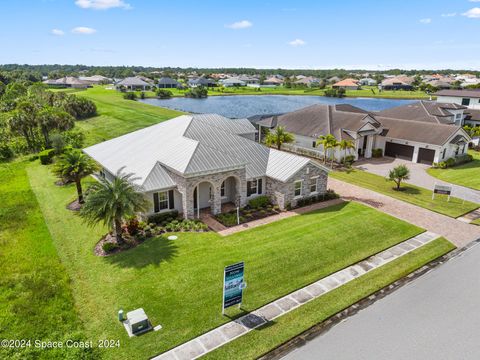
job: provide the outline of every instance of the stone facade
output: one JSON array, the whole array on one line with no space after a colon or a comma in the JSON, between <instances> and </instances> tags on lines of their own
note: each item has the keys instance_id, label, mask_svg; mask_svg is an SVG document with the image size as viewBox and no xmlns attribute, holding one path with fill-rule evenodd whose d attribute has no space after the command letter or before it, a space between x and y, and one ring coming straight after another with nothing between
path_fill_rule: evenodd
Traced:
<instances>
[{"instance_id":1,"label":"stone facade","mask_svg":"<svg viewBox=\"0 0 480 360\"><path fill-rule=\"evenodd\" d=\"M266 193L274 204L278 205L281 209L285 209L289 204L292 206L296 206L298 199L310 196L311 195L310 186L314 180L317 185L317 190L316 194L321 194L325 193L327 189L328 173L324 170L316 166L309 164L298 172L286 183L273 179L267 177L266 186ZM295 194L295 181L302 181L302 188L301 195L296 197Z\"/></svg>"},{"instance_id":2,"label":"stone facade","mask_svg":"<svg viewBox=\"0 0 480 360\"><path fill-rule=\"evenodd\" d=\"M182 202L183 214L185 218L192 218L196 217L194 209L194 192L197 185L206 182L210 183L213 192L212 195L211 210L212 214L217 214L221 212L221 185L223 181L230 177L235 177L236 197L236 203L241 207L246 206L246 195L247 189L246 172L245 168L235 170L227 171L187 178L181 176L175 173L169 171L169 174L172 179L177 185L177 189L182 195Z\"/></svg>"}]
</instances>

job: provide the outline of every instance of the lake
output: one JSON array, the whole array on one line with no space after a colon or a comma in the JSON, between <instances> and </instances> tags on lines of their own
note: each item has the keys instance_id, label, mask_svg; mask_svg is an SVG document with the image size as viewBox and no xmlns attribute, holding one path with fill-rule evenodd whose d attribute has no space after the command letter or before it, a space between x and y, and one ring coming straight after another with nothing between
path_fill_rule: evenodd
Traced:
<instances>
[{"instance_id":1,"label":"lake","mask_svg":"<svg viewBox=\"0 0 480 360\"><path fill-rule=\"evenodd\" d=\"M232 96L213 96L203 99L196 99L181 97L161 100L159 99L145 99L140 101L153 105L193 113L216 113L231 118L240 118L249 117L255 115L284 113L294 111L315 104L339 104L344 103L353 105L366 110L375 111L380 111L389 108L414 102L417 100L384 99L378 98L334 98L319 96L289 95L234 95Z\"/></svg>"}]
</instances>

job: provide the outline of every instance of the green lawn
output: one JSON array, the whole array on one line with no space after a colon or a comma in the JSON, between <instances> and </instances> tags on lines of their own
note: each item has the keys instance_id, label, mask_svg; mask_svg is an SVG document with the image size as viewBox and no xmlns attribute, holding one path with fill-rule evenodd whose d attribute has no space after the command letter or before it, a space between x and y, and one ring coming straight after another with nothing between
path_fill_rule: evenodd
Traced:
<instances>
[{"instance_id":1,"label":"green lawn","mask_svg":"<svg viewBox=\"0 0 480 360\"><path fill-rule=\"evenodd\" d=\"M228 344L206 355L203 359L254 359L259 357L295 336L301 333L369 295L414 271L422 266L452 250L454 246L443 238L439 238L421 248L414 251L336 289L275 320L273 324L268 324L251 332Z\"/></svg>"},{"instance_id":2,"label":"green lawn","mask_svg":"<svg viewBox=\"0 0 480 360\"><path fill-rule=\"evenodd\" d=\"M474 161L447 169L436 169L432 168L428 169L428 173L433 176L439 179L444 181L453 183L478 190L480 190L480 152L474 151L468 151L474 157Z\"/></svg>"},{"instance_id":3,"label":"green lawn","mask_svg":"<svg viewBox=\"0 0 480 360\"><path fill-rule=\"evenodd\" d=\"M423 188L413 185L404 183L402 186L402 191L395 191L393 182L388 182L381 176L355 169L348 171L337 171L331 172L329 176L350 183L381 193L406 202L455 218L474 210L480 206L480 204L478 204L451 197L449 202L447 202L446 196L438 195L432 201L432 191L428 189Z\"/></svg>"},{"instance_id":4,"label":"green lawn","mask_svg":"<svg viewBox=\"0 0 480 360\"><path fill-rule=\"evenodd\" d=\"M478 225L480 225L480 218L478 219L477 219L471 222L471 224Z\"/></svg>"},{"instance_id":5,"label":"green lawn","mask_svg":"<svg viewBox=\"0 0 480 360\"><path fill-rule=\"evenodd\" d=\"M113 349L102 353L108 359L145 358L170 348L230 320L221 315L222 277L223 266L242 260L246 263L246 279L249 284L242 310L250 311L290 292L421 232L419 228L357 203L347 203L285 220L226 237L221 237L214 233L181 233L175 242L162 238L152 239L132 250L106 258L93 256L92 248L106 230L100 226L93 229L85 227L80 218L65 208L66 203L74 199L75 191L72 186L60 187L53 185L55 179L47 167L34 162L28 168L29 178L42 210L54 243L72 281L71 285L77 308L87 332L92 339L108 338L121 340L121 350ZM162 324L163 330L130 339L116 319L118 308L128 311L142 306L154 324ZM241 312L235 308L230 310L228 316L238 316Z\"/></svg>"},{"instance_id":6,"label":"green lawn","mask_svg":"<svg viewBox=\"0 0 480 360\"><path fill-rule=\"evenodd\" d=\"M183 114L181 112L150 105L135 101L123 99L122 94L114 90L108 90L101 86L97 86L80 92L75 93L79 96L82 96L92 100L97 104L98 116L85 120L77 121L76 126L86 132L86 146L90 145L140 129Z\"/></svg>"},{"instance_id":7,"label":"green lawn","mask_svg":"<svg viewBox=\"0 0 480 360\"><path fill-rule=\"evenodd\" d=\"M10 164L0 164L0 302L0 339L36 339L44 341L64 341L68 339L87 339L77 314L69 284L69 278L64 267L61 263L33 191L31 189L23 161ZM32 347L21 349L11 349L0 347L0 359L40 359L69 358L99 358L90 352L58 350L43 350Z\"/></svg>"}]
</instances>

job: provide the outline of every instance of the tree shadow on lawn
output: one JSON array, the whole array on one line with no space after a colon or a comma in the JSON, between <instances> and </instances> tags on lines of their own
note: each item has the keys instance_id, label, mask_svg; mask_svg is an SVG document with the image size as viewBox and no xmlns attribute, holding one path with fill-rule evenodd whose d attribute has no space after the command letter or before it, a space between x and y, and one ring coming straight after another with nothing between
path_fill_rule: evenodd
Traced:
<instances>
[{"instance_id":1,"label":"tree shadow on lawn","mask_svg":"<svg viewBox=\"0 0 480 360\"><path fill-rule=\"evenodd\" d=\"M168 261L177 256L178 250L178 246L176 245L174 240L168 240L166 237L160 236L146 240L145 242L134 248L121 253L112 255L104 258L104 260L112 264L127 268L142 268L151 265L159 266L163 262Z\"/></svg>"},{"instance_id":2,"label":"tree shadow on lawn","mask_svg":"<svg viewBox=\"0 0 480 360\"><path fill-rule=\"evenodd\" d=\"M411 195L417 195L421 193L419 189L417 188L411 187L407 185L402 184L400 189L398 190L394 189L396 188L391 188L395 191L400 192L398 193L403 193Z\"/></svg>"}]
</instances>

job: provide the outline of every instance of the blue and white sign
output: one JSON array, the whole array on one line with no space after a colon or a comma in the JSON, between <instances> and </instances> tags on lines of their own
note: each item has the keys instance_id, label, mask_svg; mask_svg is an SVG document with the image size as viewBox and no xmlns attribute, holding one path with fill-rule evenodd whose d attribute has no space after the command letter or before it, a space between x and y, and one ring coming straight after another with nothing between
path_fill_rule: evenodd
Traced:
<instances>
[{"instance_id":1,"label":"blue and white sign","mask_svg":"<svg viewBox=\"0 0 480 360\"><path fill-rule=\"evenodd\" d=\"M242 303L243 290L246 286L244 279L244 262L241 262L225 267L224 272L223 302L223 306L222 310L234 305Z\"/></svg>"}]
</instances>

